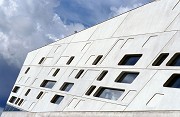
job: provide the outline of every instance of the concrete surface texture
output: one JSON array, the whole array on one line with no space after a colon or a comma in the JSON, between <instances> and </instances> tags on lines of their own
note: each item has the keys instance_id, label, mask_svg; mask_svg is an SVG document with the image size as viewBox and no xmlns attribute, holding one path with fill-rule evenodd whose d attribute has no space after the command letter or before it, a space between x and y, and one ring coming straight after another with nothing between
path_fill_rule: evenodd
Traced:
<instances>
[{"instance_id":1,"label":"concrete surface texture","mask_svg":"<svg viewBox=\"0 0 180 117\"><path fill-rule=\"evenodd\" d=\"M10 95L7 104L22 110L32 112L70 111L128 111L171 110L180 110L180 83L180 45L180 0L158 0L101 23L97 25L48 45L33 51L29 53L20 72L11 94ZM173 112L169 111L165 112L159 112L155 112L158 117L163 116L172 116L179 115L179 112ZM118 114L120 116L126 114L130 116L137 116L140 114L135 112L131 113L124 112L122 115ZM117 112L106 113L104 112L107 116L113 114L116 116ZM140 117L149 115L147 113L142 112ZM67 114L74 114L69 112L59 114L63 116ZM97 116L101 116L94 112L93 114ZM20 113L12 113L15 115L22 114ZM26 115L30 113L22 113ZM81 112L83 117L84 112ZM152 114L153 117L157 116ZM2 114L6 115L7 113Z\"/></svg>"}]
</instances>

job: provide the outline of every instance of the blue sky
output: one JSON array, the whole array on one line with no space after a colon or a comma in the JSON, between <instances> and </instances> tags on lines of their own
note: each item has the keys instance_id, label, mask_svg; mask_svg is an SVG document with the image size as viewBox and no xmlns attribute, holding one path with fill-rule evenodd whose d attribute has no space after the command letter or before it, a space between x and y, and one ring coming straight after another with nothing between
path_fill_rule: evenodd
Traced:
<instances>
[{"instance_id":1,"label":"blue sky","mask_svg":"<svg viewBox=\"0 0 180 117\"><path fill-rule=\"evenodd\" d=\"M20 69L28 52L35 49L71 34L75 31L79 31L92 26L96 24L118 15L129 10L152 1L150 0L0 0L0 107L4 107L7 99L15 81L18 75Z\"/></svg>"}]
</instances>

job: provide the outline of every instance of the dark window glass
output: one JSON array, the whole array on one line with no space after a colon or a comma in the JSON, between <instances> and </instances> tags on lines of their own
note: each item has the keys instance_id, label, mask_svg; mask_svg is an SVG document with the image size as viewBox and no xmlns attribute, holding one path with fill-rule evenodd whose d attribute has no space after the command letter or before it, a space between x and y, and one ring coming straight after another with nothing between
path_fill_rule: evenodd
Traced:
<instances>
[{"instance_id":1,"label":"dark window glass","mask_svg":"<svg viewBox=\"0 0 180 117\"><path fill-rule=\"evenodd\" d=\"M25 92L25 96L27 96L31 90L32 89L28 89L26 93Z\"/></svg>"},{"instance_id":2,"label":"dark window glass","mask_svg":"<svg viewBox=\"0 0 180 117\"><path fill-rule=\"evenodd\" d=\"M124 72L120 73L120 74L115 81L115 82L124 83L132 83L139 74L138 72Z\"/></svg>"},{"instance_id":3,"label":"dark window glass","mask_svg":"<svg viewBox=\"0 0 180 117\"><path fill-rule=\"evenodd\" d=\"M24 100L25 99L21 99L18 105L20 106Z\"/></svg>"},{"instance_id":4,"label":"dark window glass","mask_svg":"<svg viewBox=\"0 0 180 117\"><path fill-rule=\"evenodd\" d=\"M102 73L98 76L97 80L100 81L103 79L108 72L109 71L106 70L102 71Z\"/></svg>"},{"instance_id":5,"label":"dark window glass","mask_svg":"<svg viewBox=\"0 0 180 117\"><path fill-rule=\"evenodd\" d=\"M164 60L168 57L169 53L161 53L158 57L153 63L152 65L154 66L158 66L161 65Z\"/></svg>"},{"instance_id":6,"label":"dark window glass","mask_svg":"<svg viewBox=\"0 0 180 117\"><path fill-rule=\"evenodd\" d=\"M75 57L73 56L72 55L66 64L67 65L68 65L72 62Z\"/></svg>"},{"instance_id":7,"label":"dark window glass","mask_svg":"<svg viewBox=\"0 0 180 117\"><path fill-rule=\"evenodd\" d=\"M12 91L13 93L17 93L20 88L21 87L15 86L13 90Z\"/></svg>"},{"instance_id":8,"label":"dark window glass","mask_svg":"<svg viewBox=\"0 0 180 117\"><path fill-rule=\"evenodd\" d=\"M170 60L167 64L167 66L180 66L180 53L176 53Z\"/></svg>"},{"instance_id":9,"label":"dark window glass","mask_svg":"<svg viewBox=\"0 0 180 117\"><path fill-rule=\"evenodd\" d=\"M93 65L97 65L97 64L101 59L103 56L104 55L99 55L94 61L92 64Z\"/></svg>"},{"instance_id":10,"label":"dark window glass","mask_svg":"<svg viewBox=\"0 0 180 117\"><path fill-rule=\"evenodd\" d=\"M77 74L75 77L76 79L80 78L80 77L84 71L82 68Z\"/></svg>"},{"instance_id":11,"label":"dark window glass","mask_svg":"<svg viewBox=\"0 0 180 117\"><path fill-rule=\"evenodd\" d=\"M75 83L69 83L65 82L60 89L62 91L66 91L67 92L71 89L74 84Z\"/></svg>"},{"instance_id":12,"label":"dark window glass","mask_svg":"<svg viewBox=\"0 0 180 117\"><path fill-rule=\"evenodd\" d=\"M45 80L41 83L40 87L50 88L50 89L55 85L56 81L46 80Z\"/></svg>"},{"instance_id":13,"label":"dark window glass","mask_svg":"<svg viewBox=\"0 0 180 117\"><path fill-rule=\"evenodd\" d=\"M12 96L9 101L10 103L14 103L17 98L18 97Z\"/></svg>"},{"instance_id":14,"label":"dark window glass","mask_svg":"<svg viewBox=\"0 0 180 117\"><path fill-rule=\"evenodd\" d=\"M89 95L87 96L91 95L91 94L94 90L96 87L97 86L91 86L88 90L85 95Z\"/></svg>"},{"instance_id":15,"label":"dark window glass","mask_svg":"<svg viewBox=\"0 0 180 117\"><path fill-rule=\"evenodd\" d=\"M45 57L42 57L42 58L39 62L38 64L42 64L42 63L45 59Z\"/></svg>"},{"instance_id":16,"label":"dark window glass","mask_svg":"<svg viewBox=\"0 0 180 117\"><path fill-rule=\"evenodd\" d=\"M20 98L18 98L15 103L16 104L19 102Z\"/></svg>"},{"instance_id":17,"label":"dark window glass","mask_svg":"<svg viewBox=\"0 0 180 117\"><path fill-rule=\"evenodd\" d=\"M117 64L119 65L135 65L141 57L143 55L141 54L131 54L129 55L125 55L122 60Z\"/></svg>"},{"instance_id":18,"label":"dark window glass","mask_svg":"<svg viewBox=\"0 0 180 117\"><path fill-rule=\"evenodd\" d=\"M54 77L57 75L60 70L59 68L57 69L56 70L53 74Z\"/></svg>"},{"instance_id":19,"label":"dark window glass","mask_svg":"<svg viewBox=\"0 0 180 117\"><path fill-rule=\"evenodd\" d=\"M36 98L36 99L40 99L41 95L42 97L43 92L41 91Z\"/></svg>"},{"instance_id":20,"label":"dark window glass","mask_svg":"<svg viewBox=\"0 0 180 117\"><path fill-rule=\"evenodd\" d=\"M25 72L26 75L30 69L30 67L28 67Z\"/></svg>"},{"instance_id":21,"label":"dark window glass","mask_svg":"<svg viewBox=\"0 0 180 117\"><path fill-rule=\"evenodd\" d=\"M180 74L173 74L166 82L163 86L166 87L179 88L180 88Z\"/></svg>"},{"instance_id":22,"label":"dark window glass","mask_svg":"<svg viewBox=\"0 0 180 117\"><path fill-rule=\"evenodd\" d=\"M64 96L59 95L55 95L50 102L56 104L60 104L64 97Z\"/></svg>"},{"instance_id":23,"label":"dark window glass","mask_svg":"<svg viewBox=\"0 0 180 117\"><path fill-rule=\"evenodd\" d=\"M116 89L108 88L100 87L97 92L96 92L94 96L96 97L103 98L111 100L118 100L121 95L123 94L124 90L120 89Z\"/></svg>"}]
</instances>

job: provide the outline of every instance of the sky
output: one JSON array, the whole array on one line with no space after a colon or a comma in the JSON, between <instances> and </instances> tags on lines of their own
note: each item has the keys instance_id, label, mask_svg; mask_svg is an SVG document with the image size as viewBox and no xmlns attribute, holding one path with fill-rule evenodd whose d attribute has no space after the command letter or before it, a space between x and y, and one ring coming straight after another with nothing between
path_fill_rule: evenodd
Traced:
<instances>
[{"instance_id":1,"label":"sky","mask_svg":"<svg viewBox=\"0 0 180 117\"><path fill-rule=\"evenodd\" d=\"M24 61L26 56L28 52L53 42L57 40L72 34L76 31L82 30L97 24L118 15L122 14L122 13L140 6L150 2L153 0L0 0L0 111L5 105L8 97Z\"/></svg>"}]
</instances>

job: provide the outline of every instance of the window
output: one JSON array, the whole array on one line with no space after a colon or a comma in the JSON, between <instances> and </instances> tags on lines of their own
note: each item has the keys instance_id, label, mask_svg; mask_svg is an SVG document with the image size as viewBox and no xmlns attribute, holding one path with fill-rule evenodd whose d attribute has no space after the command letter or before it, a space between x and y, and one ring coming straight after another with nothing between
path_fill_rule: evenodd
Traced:
<instances>
[{"instance_id":1,"label":"window","mask_svg":"<svg viewBox=\"0 0 180 117\"><path fill-rule=\"evenodd\" d=\"M161 65L164 60L168 57L169 53L161 53L158 57L153 63L152 65L154 66L158 66Z\"/></svg>"},{"instance_id":2,"label":"window","mask_svg":"<svg viewBox=\"0 0 180 117\"><path fill-rule=\"evenodd\" d=\"M18 98L15 103L16 104L19 102L20 98Z\"/></svg>"},{"instance_id":3,"label":"window","mask_svg":"<svg viewBox=\"0 0 180 117\"><path fill-rule=\"evenodd\" d=\"M28 67L25 72L26 75L30 69L30 67Z\"/></svg>"},{"instance_id":4,"label":"window","mask_svg":"<svg viewBox=\"0 0 180 117\"><path fill-rule=\"evenodd\" d=\"M121 72L119 76L116 78L115 82L122 83L130 83L128 84L132 83L139 74L139 72Z\"/></svg>"},{"instance_id":5,"label":"window","mask_svg":"<svg viewBox=\"0 0 180 117\"><path fill-rule=\"evenodd\" d=\"M76 79L80 78L80 77L84 71L82 68L77 74L75 77Z\"/></svg>"},{"instance_id":6,"label":"window","mask_svg":"<svg viewBox=\"0 0 180 117\"><path fill-rule=\"evenodd\" d=\"M12 91L13 93L17 93L20 88L21 87L15 86L13 90Z\"/></svg>"},{"instance_id":7,"label":"window","mask_svg":"<svg viewBox=\"0 0 180 117\"><path fill-rule=\"evenodd\" d=\"M119 65L135 65L141 57L143 55L141 54L128 54L130 55L125 55L122 60L117 64Z\"/></svg>"},{"instance_id":8,"label":"window","mask_svg":"<svg viewBox=\"0 0 180 117\"><path fill-rule=\"evenodd\" d=\"M103 56L104 55L99 55L94 61L92 64L93 65L97 65L97 64L101 59Z\"/></svg>"},{"instance_id":9,"label":"window","mask_svg":"<svg viewBox=\"0 0 180 117\"><path fill-rule=\"evenodd\" d=\"M180 74L175 74L171 75L171 76L166 82L163 86L166 87L176 88L180 88Z\"/></svg>"},{"instance_id":10,"label":"window","mask_svg":"<svg viewBox=\"0 0 180 117\"><path fill-rule=\"evenodd\" d=\"M72 55L66 64L67 65L68 65L72 62L75 57L73 56Z\"/></svg>"},{"instance_id":11,"label":"window","mask_svg":"<svg viewBox=\"0 0 180 117\"><path fill-rule=\"evenodd\" d=\"M12 96L9 101L10 103L14 103L17 98L18 97Z\"/></svg>"},{"instance_id":12,"label":"window","mask_svg":"<svg viewBox=\"0 0 180 117\"><path fill-rule=\"evenodd\" d=\"M123 94L124 90L120 89L107 88L101 87L97 90L97 91L94 96L96 97L103 98L111 100L118 100L121 95Z\"/></svg>"},{"instance_id":13,"label":"window","mask_svg":"<svg viewBox=\"0 0 180 117\"><path fill-rule=\"evenodd\" d=\"M59 95L55 95L50 102L56 104L60 104L64 97L64 96Z\"/></svg>"},{"instance_id":14,"label":"window","mask_svg":"<svg viewBox=\"0 0 180 117\"><path fill-rule=\"evenodd\" d=\"M96 87L97 86L92 85L88 90L85 95L89 95L87 96L91 95L91 94L94 90Z\"/></svg>"},{"instance_id":15,"label":"window","mask_svg":"<svg viewBox=\"0 0 180 117\"><path fill-rule=\"evenodd\" d=\"M58 73L60 70L59 68L57 69L56 70L53 74L54 75L51 75L55 77Z\"/></svg>"},{"instance_id":16,"label":"window","mask_svg":"<svg viewBox=\"0 0 180 117\"><path fill-rule=\"evenodd\" d=\"M98 76L97 80L100 81L103 79L108 72L109 71L106 70L102 71L102 73Z\"/></svg>"},{"instance_id":17,"label":"window","mask_svg":"<svg viewBox=\"0 0 180 117\"><path fill-rule=\"evenodd\" d=\"M43 92L41 91L36 98L36 99L40 99L41 95L42 97Z\"/></svg>"},{"instance_id":18,"label":"window","mask_svg":"<svg viewBox=\"0 0 180 117\"><path fill-rule=\"evenodd\" d=\"M167 64L167 66L180 66L180 53L176 53L170 60Z\"/></svg>"},{"instance_id":19,"label":"window","mask_svg":"<svg viewBox=\"0 0 180 117\"><path fill-rule=\"evenodd\" d=\"M67 92L71 89L74 84L75 83L71 83L65 82L60 89L62 91L66 91Z\"/></svg>"},{"instance_id":20,"label":"window","mask_svg":"<svg viewBox=\"0 0 180 117\"><path fill-rule=\"evenodd\" d=\"M40 87L50 88L50 89L55 85L56 81L46 80L45 80L41 83Z\"/></svg>"},{"instance_id":21,"label":"window","mask_svg":"<svg viewBox=\"0 0 180 117\"><path fill-rule=\"evenodd\" d=\"M39 62L38 64L42 64L42 63L45 59L45 57L42 57L42 58Z\"/></svg>"},{"instance_id":22,"label":"window","mask_svg":"<svg viewBox=\"0 0 180 117\"><path fill-rule=\"evenodd\" d=\"M21 99L19 103L18 104L19 106L23 103L24 99Z\"/></svg>"},{"instance_id":23,"label":"window","mask_svg":"<svg viewBox=\"0 0 180 117\"><path fill-rule=\"evenodd\" d=\"M25 92L25 96L27 96L31 90L32 89L28 89L26 93Z\"/></svg>"}]
</instances>

